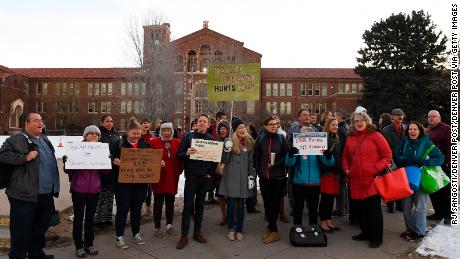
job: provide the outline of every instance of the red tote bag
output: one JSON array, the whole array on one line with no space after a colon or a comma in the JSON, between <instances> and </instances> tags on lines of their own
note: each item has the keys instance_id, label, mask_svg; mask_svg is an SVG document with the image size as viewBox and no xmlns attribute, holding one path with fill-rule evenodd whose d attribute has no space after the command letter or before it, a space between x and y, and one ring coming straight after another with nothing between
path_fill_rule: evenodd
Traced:
<instances>
[{"instance_id":1,"label":"red tote bag","mask_svg":"<svg viewBox=\"0 0 460 259\"><path fill-rule=\"evenodd\" d=\"M413 194L413 190L410 187L404 166L394 171L390 171L382 176L377 176L373 181L376 188L378 192L382 198L386 203L389 202L402 199L407 197Z\"/></svg>"}]
</instances>

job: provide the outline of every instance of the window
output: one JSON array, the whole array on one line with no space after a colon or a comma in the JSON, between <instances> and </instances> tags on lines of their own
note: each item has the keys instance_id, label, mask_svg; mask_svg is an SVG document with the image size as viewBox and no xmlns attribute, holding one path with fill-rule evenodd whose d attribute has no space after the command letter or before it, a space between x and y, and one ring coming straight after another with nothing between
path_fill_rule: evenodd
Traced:
<instances>
[{"instance_id":1,"label":"window","mask_svg":"<svg viewBox=\"0 0 460 259\"><path fill-rule=\"evenodd\" d=\"M358 87L357 83L352 83L351 86L351 93L356 93L358 91Z\"/></svg>"},{"instance_id":2,"label":"window","mask_svg":"<svg viewBox=\"0 0 460 259\"><path fill-rule=\"evenodd\" d=\"M105 83L101 83L101 87L100 92L101 95L106 95L107 91L107 84Z\"/></svg>"},{"instance_id":3,"label":"window","mask_svg":"<svg viewBox=\"0 0 460 259\"><path fill-rule=\"evenodd\" d=\"M266 83L265 92L265 96L271 96L271 85L270 83Z\"/></svg>"},{"instance_id":4,"label":"window","mask_svg":"<svg viewBox=\"0 0 460 259\"><path fill-rule=\"evenodd\" d=\"M148 93L146 93L147 91L146 87L146 84L147 83L143 82L141 84L141 92L142 96L144 96Z\"/></svg>"},{"instance_id":5,"label":"window","mask_svg":"<svg viewBox=\"0 0 460 259\"><path fill-rule=\"evenodd\" d=\"M291 102L287 102L286 105L286 114L291 114Z\"/></svg>"},{"instance_id":6,"label":"window","mask_svg":"<svg viewBox=\"0 0 460 259\"><path fill-rule=\"evenodd\" d=\"M57 102L56 105L56 111L57 113L61 113L65 111L66 110L65 108L65 104L62 102Z\"/></svg>"},{"instance_id":7,"label":"window","mask_svg":"<svg viewBox=\"0 0 460 259\"><path fill-rule=\"evenodd\" d=\"M358 89L361 93L364 89L364 87L363 83L359 83L358 85Z\"/></svg>"},{"instance_id":8,"label":"window","mask_svg":"<svg viewBox=\"0 0 460 259\"><path fill-rule=\"evenodd\" d=\"M125 101L121 101L120 113L126 113L126 102Z\"/></svg>"},{"instance_id":9,"label":"window","mask_svg":"<svg viewBox=\"0 0 460 259\"><path fill-rule=\"evenodd\" d=\"M113 84L112 83L108 83L107 86L107 95L110 95L108 96L112 95L113 91Z\"/></svg>"},{"instance_id":10,"label":"window","mask_svg":"<svg viewBox=\"0 0 460 259\"><path fill-rule=\"evenodd\" d=\"M255 114L255 102L253 101L247 101L247 114Z\"/></svg>"},{"instance_id":11,"label":"window","mask_svg":"<svg viewBox=\"0 0 460 259\"><path fill-rule=\"evenodd\" d=\"M94 95L97 96L99 95L100 91L100 83L94 83Z\"/></svg>"},{"instance_id":12,"label":"window","mask_svg":"<svg viewBox=\"0 0 460 259\"><path fill-rule=\"evenodd\" d=\"M59 95L57 96L61 95L61 84L60 83L56 83L55 85L56 95Z\"/></svg>"},{"instance_id":13,"label":"window","mask_svg":"<svg viewBox=\"0 0 460 259\"><path fill-rule=\"evenodd\" d=\"M126 110L127 113L132 113L132 101L127 101Z\"/></svg>"},{"instance_id":14,"label":"window","mask_svg":"<svg viewBox=\"0 0 460 259\"><path fill-rule=\"evenodd\" d=\"M278 114L278 107L277 102L273 102L271 106L272 106L272 114Z\"/></svg>"},{"instance_id":15,"label":"window","mask_svg":"<svg viewBox=\"0 0 460 259\"><path fill-rule=\"evenodd\" d=\"M183 101L180 97L179 99L179 96L176 96L176 100L175 104L176 103L175 107L176 113L182 113L183 111Z\"/></svg>"},{"instance_id":16,"label":"window","mask_svg":"<svg viewBox=\"0 0 460 259\"><path fill-rule=\"evenodd\" d=\"M177 95L181 95L183 91L183 83L180 81L176 81L175 84L175 94Z\"/></svg>"},{"instance_id":17,"label":"window","mask_svg":"<svg viewBox=\"0 0 460 259\"><path fill-rule=\"evenodd\" d=\"M93 93L93 83L88 83L88 96L91 96Z\"/></svg>"},{"instance_id":18,"label":"window","mask_svg":"<svg viewBox=\"0 0 460 259\"><path fill-rule=\"evenodd\" d=\"M140 102L138 101L134 101L133 111L135 114L139 114L140 112Z\"/></svg>"},{"instance_id":19,"label":"window","mask_svg":"<svg viewBox=\"0 0 460 259\"><path fill-rule=\"evenodd\" d=\"M195 100L195 113L197 114L201 114L202 112L202 101L200 100Z\"/></svg>"},{"instance_id":20,"label":"window","mask_svg":"<svg viewBox=\"0 0 460 259\"><path fill-rule=\"evenodd\" d=\"M79 88L79 83L75 83L75 95L78 96L79 95L79 91L80 87Z\"/></svg>"},{"instance_id":21,"label":"window","mask_svg":"<svg viewBox=\"0 0 460 259\"><path fill-rule=\"evenodd\" d=\"M326 83L322 83L321 86L321 96L327 96L327 85Z\"/></svg>"},{"instance_id":22,"label":"window","mask_svg":"<svg viewBox=\"0 0 460 259\"><path fill-rule=\"evenodd\" d=\"M278 96L278 83L273 83L273 92L272 96Z\"/></svg>"},{"instance_id":23,"label":"window","mask_svg":"<svg viewBox=\"0 0 460 259\"><path fill-rule=\"evenodd\" d=\"M62 83L61 86L61 95L67 95L67 89L68 91L67 87L67 83Z\"/></svg>"},{"instance_id":24,"label":"window","mask_svg":"<svg viewBox=\"0 0 460 259\"><path fill-rule=\"evenodd\" d=\"M121 118L120 121L120 131L126 131L127 124L127 120L125 118Z\"/></svg>"},{"instance_id":25,"label":"window","mask_svg":"<svg viewBox=\"0 0 460 259\"><path fill-rule=\"evenodd\" d=\"M93 100L94 101L89 101L88 104L88 113L97 113L97 101Z\"/></svg>"},{"instance_id":26,"label":"window","mask_svg":"<svg viewBox=\"0 0 460 259\"><path fill-rule=\"evenodd\" d=\"M306 87L305 83L301 83L301 96L306 96Z\"/></svg>"},{"instance_id":27,"label":"window","mask_svg":"<svg viewBox=\"0 0 460 259\"><path fill-rule=\"evenodd\" d=\"M279 96L285 96L285 83L280 83L279 88Z\"/></svg>"},{"instance_id":28,"label":"window","mask_svg":"<svg viewBox=\"0 0 460 259\"><path fill-rule=\"evenodd\" d=\"M75 84L73 83L69 83L68 94L72 96L75 95Z\"/></svg>"},{"instance_id":29,"label":"window","mask_svg":"<svg viewBox=\"0 0 460 259\"><path fill-rule=\"evenodd\" d=\"M271 112L271 106L270 102L267 102L266 105L266 111L269 115Z\"/></svg>"},{"instance_id":30,"label":"window","mask_svg":"<svg viewBox=\"0 0 460 259\"><path fill-rule=\"evenodd\" d=\"M284 102L280 102L280 114L285 114L286 110L284 109L286 109L285 104Z\"/></svg>"},{"instance_id":31,"label":"window","mask_svg":"<svg viewBox=\"0 0 460 259\"><path fill-rule=\"evenodd\" d=\"M136 96L138 96L140 92L140 84L139 82L135 82L134 85L134 89L133 94Z\"/></svg>"},{"instance_id":32,"label":"window","mask_svg":"<svg viewBox=\"0 0 460 259\"><path fill-rule=\"evenodd\" d=\"M133 91L133 84L130 82L128 82L127 87L127 95L132 95Z\"/></svg>"},{"instance_id":33,"label":"window","mask_svg":"<svg viewBox=\"0 0 460 259\"><path fill-rule=\"evenodd\" d=\"M344 84L342 83L338 83L338 93L344 93Z\"/></svg>"},{"instance_id":34,"label":"window","mask_svg":"<svg viewBox=\"0 0 460 259\"><path fill-rule=\"evenodd\" d=\"M320 96L320 84L319 83L315 83L315 94L313 95L317 96Z\"/></svg>"},{"instance_id":35,"label":"window","mask_svg":"<svg viewBox=\"0 0 460 259\"><path fill-rule=\"evenodd\" d=\"M46 108L45 106L46 106L44 102L42 101L37 101L36 104L36 112L39 113L44 113Z\"/></svg>"},{"instance_id":36,"label":"window","mask_svg":"<svg viewBox=\"0 0 460 259\"><path fill-rule=\"evenodd\" d=\"M126 83L124 82L122 82L120 86L120 93L122 96L126 95Z\"/></svg>"},{"instance_id":37,"label":"window","mask_svg":"<svg viewBox=\"0 0 460 259\"><path fill-rule=\"evenodd\" d=\"M292 96L292 83L287 83L286 94L288 96Z\"/></svg>"},{"instance_id":38,"label":"window","mask_svg":"<svg viewBox=\"0 0 460 259\"><path fill-rule=\"evenodd\" d=\"M345 89L344 93L346 93L347 94L351 92L350 88L350 84L348 83L345 84Z\"/></svg>"},{"instance_id":39,"label":"window","mask_svg":"<svg viewBox=\"0 0 460 259\"><path fill-rule=\"evenodd\" d=\"M70 104L69 108L69 112L74 113L78 113L78 103L74 101Z\"/></svg>"},{"instance_id":40,"label":"window","mask_svg":"<svg viewBox=\"0 0 460 259\"><path fill-rule=\"evenodd\" d=\"M313 84L312 83L308 83L308 96L312 96L313 94Z\"/></svg>"},{"instance_id":41,"label":"window","mask_svg":"<svg viewBox=\"0 0 460 259\"><path fill-rule=\"evenodd\" d=\"M45 82L38 82L36 86L36 95L47 95L47 83Z\"/></svg>"},{"instance_id":42,"label":"window","mask_svg":"<svg viewBox=\"0 0 460 259\"><path fill-rule=\"evenodd\" d=\"M111 111L111 101L101 101L101 113L110 113Z\"/></svg>"}]
</instances>

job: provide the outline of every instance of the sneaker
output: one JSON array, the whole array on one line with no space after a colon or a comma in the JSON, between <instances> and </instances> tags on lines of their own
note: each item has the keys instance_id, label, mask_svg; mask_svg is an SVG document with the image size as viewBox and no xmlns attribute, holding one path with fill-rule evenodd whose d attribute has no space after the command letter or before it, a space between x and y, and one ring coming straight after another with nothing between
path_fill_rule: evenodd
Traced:
<instances>
[{"instance_id":1,"label":"sneaker","mask_svg":"<svg viewBox=\"0 0 460 259\"><path fill-rule=\"evenodd\" d=\"M140 234L141 233L137 233L132 239L133 242L139 245L144 245L145 243L145 242Z\"/></svg>"},{"instance_id":2,"label":"sneaker","mask_svg":"<svg viewBox=\"0 0 460 259\"><path fill-rule=\"evenodd\" d=\"M118 248L122 249L126 249L129 248L129 247L124 240L124 238L122 237L118 238L117 239L117 244L116 244Z\"/></svg>"},{"instance_id":3,"label":"sneaker","mask_svg":"<svg viewBox=\"0 0 460 259\"><path fill-rule=\"evenodd\" d=\"M278 232L270 232L266 237L265 239L264 237L263 243L268 244L273 242L281 240L280 239L280 238L278 234Z\"/></svg>"},{"instance_id":4,"label":"sneaker","mask_svg":"<svg viewBox=\"0 0 460 259\"><path fill-rule=\"evenodd\" d=\"M76 256L80 258L84 258L88 256L88 255L83 248L79 248L81 249L77 249L76 252Z\"/></svg>"},{"instance_id":5,"label":"sneaker","mask_svg":"<svg viewBox=\"0 0 460 259\"><path fill-rule=\"evenodd\" d=\"M416 242L421 241L424 237L424 235L420 235L414 232L413 232L407 236L406 239L407 241Z\"/></svg>"},{"instance_id":6,"label":"sneaker","mask_svg":"<svg viewBox=\"0 0 460 259\"><path fill-rule=\"evenodd\" d=\"M412 232L412 231L407 230L405 231L400 234L400 236L401 238L406 239L409 237Z\"/></svg>"},{"instance_id":7,"label":"sneaker","mask_svg":"<svg viewBox=\"0 0 460 259\"><path fill-rule=\"evenodd\" d=\"M242 233L238 232L237 234L236 232L236 239L239 241L243 240L243 238L244 238Z\"/></svg>"},{"instance_id":8,"label":"sneaker","mask_svg":"<svg viewBox=\"0 0 460 259\"><path fill-rule=\"evenodd\" d=\"M162 238L164 237L163 233L162 233L160 228L156 228L155 227L153 236L158 238Z\"/></svg>"},{"instance_id":9,"label":"sneaker","mask_svg":"<svg viewBox=\"0 0 460 259\"><path fill-rule=\"evenodd\" d=\"M98 250L93 246L88 246L90 247L86 247L84 248L85 252L91 255L96 255L98 254Z\"/></svg>"},{"instance_id":10,"label":"sneaker","mask_svg":"<svg viewBox=\"0 0 460 259\"><path fill-rule=\"evenodd\" d=\"M230 241L234 241L235 239L235 232L234 231L230 231L227 236L228 240Z\"/></svg>"},{"instance_id":11,"label":"sneaker","mask_svg":"<svg viewBox=\"0 0 460 259\"><path fill-rule=\"evenodd\" d=\"M169 236L176 236L177 234L173 227L171 227L167 229L166 232Z\"/></svg>"}]
</instances>

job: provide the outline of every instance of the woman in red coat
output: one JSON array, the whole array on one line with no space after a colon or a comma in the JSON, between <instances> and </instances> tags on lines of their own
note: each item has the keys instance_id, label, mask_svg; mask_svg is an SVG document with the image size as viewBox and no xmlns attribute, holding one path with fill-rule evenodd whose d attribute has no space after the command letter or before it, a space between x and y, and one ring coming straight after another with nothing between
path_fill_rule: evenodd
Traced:
<instances>
[{"instance_id":1,"label":"woman in red coat","mask_svg":"<svg viewBox=\"0 0 460 259\"><path fill-rule=\"evenodd\" d=\"M392 153L390 148L384 137L378 132L376 126L372 124L372 120L365 112L356 112L352 114L351 119L353 123L343 151L342 162L343 171L349 176L349 182L351 198L356 200L356 205L359 211L361 234L352 237L353 240L362 241L370 241L369 248L377 248L382 244L383 230L383 217L380 204L381 200L373 183L373 178L390 165L392 158Z\"/></svg>"},{"instance_id":2,"label":"woman in red coat","mask_svg":"<svg viewBox=\"0 0 460 259\"><path fill-rule=\"evenodd\" d=\"M177 194L179 176L182 172L183 168L181 161L177 160L176 155L180 145L180 140L173 137L173 127L172 123L163 123L160 127L160 138L151 138L150 147L154 149L162 149L163 153L161 165L161 174L159 183L153 184L151 186L154 196L154 211L153 209L155 227L154 236L160 238L164 237L161 231L161 223L160 223L162 215L163 203L166 203L166 211L165 209L167 225L166 228L166 233L171 236L175 236L176 233L172 226L174 210L175 195Z\"/></svg>"}]
</instances>

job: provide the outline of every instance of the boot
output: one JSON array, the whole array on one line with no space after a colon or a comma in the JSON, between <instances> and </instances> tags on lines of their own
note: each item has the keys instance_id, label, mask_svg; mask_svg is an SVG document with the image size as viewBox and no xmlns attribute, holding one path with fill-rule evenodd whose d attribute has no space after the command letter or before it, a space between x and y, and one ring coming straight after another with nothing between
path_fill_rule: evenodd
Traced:
<instances>
[{"instance_id":1,"label":"boot","mask_svg":"<svg viewBox=\"0 0 460 259\"><path fill-rule=\"evenodd\" d=\"M193 239L198 242L201 243L207 243L207 241L201 233L202 232L195 232L193 235Z\"/></svg>"},{"instance_id":2,"label":"boot","mask_svg":"<svg viewBox=\"0 0 460 259\"><path fill-rule=\"evenodd\" d=\"M280 240L278 233L279 232L270 232L263 241L263 243L267 244L270 243Z\"/></svg>"},{"instance_id":3,"label":"boot","mask_svg":"<svg viewBox=\"0 0 460 259\"><path fill-rule=\"evenodd\" d=\"M177 249L183 249L188 243L188 239L187 235L182 234L180 239L176 246Z\"/></svg>"}]
</instances>

